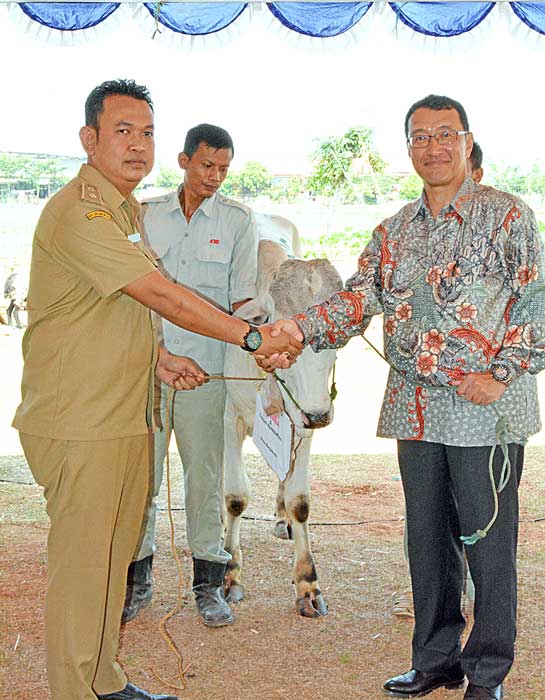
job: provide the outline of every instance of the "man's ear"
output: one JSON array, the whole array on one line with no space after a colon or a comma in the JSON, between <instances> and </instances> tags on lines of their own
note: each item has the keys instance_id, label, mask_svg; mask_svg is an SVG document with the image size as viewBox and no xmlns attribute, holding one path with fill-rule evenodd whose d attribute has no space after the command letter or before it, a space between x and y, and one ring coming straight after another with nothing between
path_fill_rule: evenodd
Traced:
<instances>
[{"instance_id":1,"label":"man's ear","mask_svg":"<svg viewBox=\"0 0 545 700\"><path fill-rule=\"evenodd\" d=\"M466 136L466 149L465 151L466 155L466 159L470 157L474 142L473 136L472 132L468 132Z\"/></svg>"},{"instance_id":2,"label":"man's ear","mask_svg":"<svg viewBox=\"0 0 545 700\"><path fill-rule=\"evenodd\" d=\"M96 129L90 126L85 125L81 128L79 132L80 140L83 147L88 156L93 156L95 152L95 149L98 136Z\"/></svg>"},{"instance_id":3,"label":"man's ear","mask_svg":"<svg viewBox=\"0 0 545 700\"><path fill-rule=\"evenodd\" d=\"M185 170L190 160L190 158L185 152L181 152L178 156L178 163L181 169Z\"/></svg>"}]
</instances>

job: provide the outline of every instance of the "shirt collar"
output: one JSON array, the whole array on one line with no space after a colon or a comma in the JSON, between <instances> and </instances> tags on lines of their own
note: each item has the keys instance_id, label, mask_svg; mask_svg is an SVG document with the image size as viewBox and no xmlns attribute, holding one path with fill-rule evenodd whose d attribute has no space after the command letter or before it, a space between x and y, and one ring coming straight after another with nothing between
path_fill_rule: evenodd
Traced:
<instances>
[{"instance_id":1,"label":"shirt collar","mask_svg":"<svg viewBox=\"0 0 545 700\"><path fill-rule=\"evenodd\" d=\"M469 175L464 181L448 206L443 209L454 209L464 220L468 220L470 216L470 204L473 197L481 186L473 181ZM429 211L425 191L423 190L420 198L407 206L411 207L409 216L411 221L418 216L424 219Z\"/></svg>"},{"instance_id":2,"label":"shirt collar","mask_svg":"<svg viewBox=\"0 0 545 700\"><path fill-rule=\"evenodd\" d=\"M99 191L103 201L107 206L113 209L119 208L124 202L128 202L131 212L137 212L140 206L132 193L126 199L113 184L98 170L89 164L85 164L80 167L79 177L89 184L96 186Z\"/></svg>"},{"instance_id":3,"label":"shirt collar","mask_svg":"<svg viewBox=\"0 0 545 700\"><path fill-rule=\"evenodd\" d=\"M209 218L214 218L216 212L217 192L210 197L203 200L193 215L200 211ZM183 188L183 182L173 194L174 198L174 202L172 204L172 209L169 211L174 211L176 208L181 209L180 200L180 195Z\"/></svg>"}]
</instances>

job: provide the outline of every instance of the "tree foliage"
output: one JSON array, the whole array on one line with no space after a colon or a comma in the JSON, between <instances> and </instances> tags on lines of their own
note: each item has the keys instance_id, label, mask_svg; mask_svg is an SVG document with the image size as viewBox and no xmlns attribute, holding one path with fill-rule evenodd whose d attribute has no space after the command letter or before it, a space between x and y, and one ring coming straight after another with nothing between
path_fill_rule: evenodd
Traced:
<instances>
[{"instance_id":1,"label":"tree foliage","mask_svg":"<svg viewBox=\"0 0 545 700\"><path fill-rule=\"evenodd\" d=\"M400 198L407 201L411 201L416 199L421 195L423 187L423 183L420 177L415 173L402 179L399 188L399 194Z\"/></svg>"},{"instance_id":2,"label":"tree foliage","mask_svg":"<svg viewBox=\"0 0 545 700\"><path fill-rule=\"evenodd\" d=\"M322 141L316 149L312 157L314 168L308 183L309 190L331 197L338 197L345 201L352 199L363 199L363 194L361 186L365 175L370 175L375 188L375 196L380 195L379 186L375 175L384 171L385 164L373 143L373 133L371 129L361 126L349 128L343 135L331 137Z\"/></svg>"},{"instance_id":3,"label":"tree foliage","mask_svg":"<svg viewBox=\"0 0 545 700\"><path fill-rule=\"evenodd\" d=\"M179 171L160 165L158 174L155 183L156 187L166 188L170 190L176 189L182 180L182 175Z\"/></svg>"},{"instance_id":4,"label":"tree foliage","mask_svg":"<svg viewBox=\"0 0 545 700\"><path fill-rule=\"evenodd\" d=\"M230 172L222 186L222 192L229 196L236 198L248 199L252 199L269 191L271 187L271 175L264 165L256 161L249 161L239 173Z\"/></svg>"},{"instance_id":5,"label":"tree foliage","mask_svg":"<svg viewBox=\"0 0 545 700\"><path fill-rule=\"evenodd\" d=\"M52 192L66 183L68 179L57 158L37 158L5 153L0 155L0 177L12 180L12 190L37 190L45 179Z\"/></svg>"}]
</instances>

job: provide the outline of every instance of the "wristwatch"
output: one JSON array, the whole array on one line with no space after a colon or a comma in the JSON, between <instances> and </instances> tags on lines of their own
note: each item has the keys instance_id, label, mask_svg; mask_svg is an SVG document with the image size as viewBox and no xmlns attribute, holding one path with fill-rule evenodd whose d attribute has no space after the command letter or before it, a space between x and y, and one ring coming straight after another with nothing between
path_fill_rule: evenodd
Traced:
<instances>
[{"instance_id":1,"label":"wristwatch","mask_svg":"<svg viewBox=\"0 0 545 700\"><path fill-rule=\"evenodd\" d=\"M506 364L502 363L498 363L492 365L490 369L492 376L495 380L504 384L507 386L511 383L514 378L512 369Z\"/></svg>"},{"instance_id":2,"label":"wristwatch","mask_svg":"<svg viewBox=\"0 0 545 700\"><path fill-rule=\"evenodd\" d=\"M254 325L249 323L249 328L248 332L244 335L243 339L243 343L241 347L245 350L249 352L254 352L258 350L262 343L263 339L258 327Z\"/></svg>"}]
</instances>

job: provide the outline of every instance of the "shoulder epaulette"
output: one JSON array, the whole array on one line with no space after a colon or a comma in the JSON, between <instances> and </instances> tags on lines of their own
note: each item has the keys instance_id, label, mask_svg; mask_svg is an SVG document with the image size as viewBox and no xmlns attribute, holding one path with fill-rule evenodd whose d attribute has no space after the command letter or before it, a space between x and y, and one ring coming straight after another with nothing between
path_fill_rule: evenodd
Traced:
<instances>
[{"instance_id":1,"label":"shoulder epaulette","mask_svg":"<svg viewBox=\"0 0 545 700\"><path fill-rule=\"evenodd\" d=\"M144 204L149 204L160 203L165 202L169 200L172 194L173 193L166 193L168 194L164 194L153 197L146 198L142 199L141 203Z\"/></svg>"},{"instance_id":2,"label":"shoulder epaulette","mask_svg":"<svg viewBox=\"0 0 545 700\"><path fill-rule=\"evenodd\" d=\"M248 206L236 200L230 198L220 193L217 193L217 201L222 204L236 208L242 211L246 214L250 214L251 210Z\"/></svg>"},{"instance_id":3,"label":"shoulder epaulette","mask_svg":"<svg viewBox=\"0 0 545 700\"><path fill-rule=\"evenodd\" d=\"M102 205L103 201L102 196L99 189L94 185L83 182L81 185L81 199L96 205L97 204Z\"/></svg>"}]
</instances>

